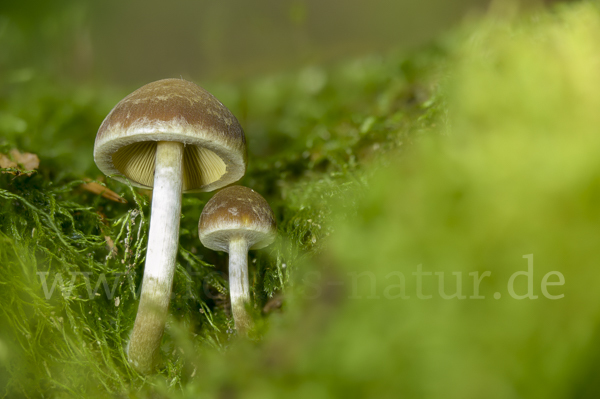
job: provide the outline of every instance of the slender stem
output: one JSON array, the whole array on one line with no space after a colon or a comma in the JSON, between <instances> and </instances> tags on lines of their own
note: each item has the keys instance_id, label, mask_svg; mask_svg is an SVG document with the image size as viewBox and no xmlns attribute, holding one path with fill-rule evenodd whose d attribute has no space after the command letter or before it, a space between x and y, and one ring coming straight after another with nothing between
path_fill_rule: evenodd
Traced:
<instances>
[{"instance_id":1,"label":"slender stem","mask_svg":"<svg viewBox=\"0 0 600 399\"><path fill-rule=\"evenodd\" d=\"M248 273L248 252L249 246L247 240L241 237L234 237L229 244L229 286L232 311L236 329L241 334L246 333L253 325L251 316L247 312L246 307L250 300L249 282Z\"/></svg>"},{"instance_id":2,"label":"slender stem","mask_svg":"<svg viewBox=\"0 0 600 399\"><path fill-rule=\"evenodd\" d=\"M167 316L178 247L181 208L183 144L174 142L158 142L156 156L150 227L140 302L135 322L128 347L128 357L134 368L143 373L151 373L156 365L159 358L161 341Z\"/></svg>"}]
</instances>

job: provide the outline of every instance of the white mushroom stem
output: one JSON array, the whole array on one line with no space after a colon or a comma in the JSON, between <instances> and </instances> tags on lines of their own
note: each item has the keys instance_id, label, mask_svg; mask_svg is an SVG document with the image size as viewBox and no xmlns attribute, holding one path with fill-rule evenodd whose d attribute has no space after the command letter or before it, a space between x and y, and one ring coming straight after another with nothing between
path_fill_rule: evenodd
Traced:
<instances>
[{"instance_id":1,"label":"white mushroom stem","mask_svg":"<svg viewBox=\"0 0 600 399\"><path fill-rule=\"evenodd\" d=\"M246 309L247 304L250 302L250 296L248 270L248 255L249 245L247 240L243 237L238 236L231 239L229 243L229 288L232 311L236 329L240 333L246 333L252 326L252 320Z\"/></svg>"},{"instance_id":2,"label":"white mushroom stem","mask_svg":"<svg viewBox=\"0 0 600 399\"><path fill-rule=\"evenodd\" d=\"M183 144L175 142L158 142L156 155L149 235L140 301L138 311L128 347L128 359L136 369L143 373L152 373L159 357L160 347L169 305L178 247L182 190L182 163L184 148Z\"/></svg>"}]
</instances>

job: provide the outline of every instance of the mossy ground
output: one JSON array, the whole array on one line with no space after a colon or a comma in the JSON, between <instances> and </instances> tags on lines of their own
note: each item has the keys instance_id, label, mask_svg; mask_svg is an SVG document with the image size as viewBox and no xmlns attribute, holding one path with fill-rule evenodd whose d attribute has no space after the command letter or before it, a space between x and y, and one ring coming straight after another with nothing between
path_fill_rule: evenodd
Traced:
<instances>
[{"instance_id":1,"label":"mossy ground","mask_svg":"<svg viewBox=\"0 0 600 399\"><path fill-rule=\"evenodd\" d=\"M184 195L179 257L160 373L143 378L128 366L123 349L134 319L147 239L149 194L106 179L101 182L128 200L124 205L81 189L84 178L101 179L92 159L94 135L103 117L129 90L89 86L66 87L16 69L2 77L0 104L1 153L14 148L40 155L39 171L30 176L0 175L0 326L0 383L5 397L396 397L425 398L596 397L600 298L596 293L600 186L599 123L600 10L591 2L504 20L488 17L411 54L386 54L229 84L201 82L238 116L249 139L249 169L241 183L262 193L276 213L280 237L272 247L250 254L252 290L258 329L250 341L235 338L227 306L226 255L208 251L198 242L197 221L209 195ZM526 254L534 254L537 299L514 299L505 290L510 275L527 267ZM419 300L412 276L419 264L425 272L446 273L444 293L457 292L455 273L461 275L465 299L436 297L438 279L426 279L422 291L435 297ZM565 298L551 300L541 294L538 281L550 271L562 272L566 284L548 290ZM487 271L493 276L480 285L484 299L473 299L470 273ZM401 299L399 279L400 274L405 277L407 299ZM514 291L527 291L521 280Z\"/></svg>"}]
</instances>

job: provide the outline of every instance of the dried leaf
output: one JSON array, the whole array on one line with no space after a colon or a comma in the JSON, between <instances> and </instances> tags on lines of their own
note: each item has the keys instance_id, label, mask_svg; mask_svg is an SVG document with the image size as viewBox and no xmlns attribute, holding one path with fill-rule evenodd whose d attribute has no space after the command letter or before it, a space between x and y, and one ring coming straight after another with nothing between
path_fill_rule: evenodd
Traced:
<instances>
[{"instance_id":1,"label":"dried leaf","mask_svg":"<svg viewBox=\"0 0 600 399\"><path fill-rule=\"evenodd\" d=\"M10 154L16 162L24 168L24 170L29 170L29 171L37 169L39 166L40 161L37 155L32 153L21 153L16 149L11 149Z\"/></svg>"},{"instance_id":2,"label":"dried leaf","mask_svg":"<svg viewBox=\"0 0 600 399\"><path fill-rule=\"evenodd\" d=\"M116 246L110 236L104 236L105 242L106 240L107 248L111 255L116 255L118 254L118 250Z\"/></svg>"},{"instance_id":3,"label":"dried leaf","mask_svg":"<svg viewBox=\"0 0 600 399\"><path fill-rule=\"evenodd\" d=\"M3 168L15 168L17 167L17 163L11 160L4 154L0 154L0 167Z\"/></svg>"},{"instance_id":4,"label":"dried leaf","mask_svg":"<svg viewBox=\"0 0 600 399\"><path fill-rule=\"evenodd\" d=\"M126 200L113 191L102 185L95 182L90 182L82 185L81 188L92 193L100 195L104 198L113 201L121 203L127 203L127 200Z\"/></svg>"},{"instance_id":5,"label":"dried leaf","mask_svg":"<svg viewBox=\"0 0 600 399\"><path fill-rule=\"evenodd\" d=\"M12 149L8 155L4 154L0 154L0 167L9 170L3 170L2 173L9 173L17 176L22 175L31 176L39 166L39 159L37 155L32 153L22 153L16 149Z\"/></svg>"}]
</instances>

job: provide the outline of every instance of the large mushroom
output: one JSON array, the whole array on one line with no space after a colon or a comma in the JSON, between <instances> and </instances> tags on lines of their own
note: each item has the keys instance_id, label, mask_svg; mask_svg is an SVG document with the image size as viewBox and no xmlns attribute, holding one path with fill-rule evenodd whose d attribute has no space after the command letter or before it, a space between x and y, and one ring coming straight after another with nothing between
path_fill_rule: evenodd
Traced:
<instances>
[{"instance_id":1,"label":"large mushroom","mask_svg":"<svg viewBox=\"0 0 600 399\"><path fill-rule=\"evenodd\" d=\"M148 84L131 93L116 105L104 120L96 136L94 158L99 169L111 177L138 187L153 189L149 235L139 307L127 350L129 361L141 373L153 372L157 362L169 304L178 247L182 192L212 191L237 181L244 175L246 167L246 145L244 133L238 121L228 109L208 92L191 82L180 79L165 79Z\"/></svg>"},{"instance_id":2,"label":"large mushroom","mask_svg":"<svg viewBox=\"0 0 600 399\"><path fill-rule=\"evenodd\" d=\"M276 234L276 225L273 213L267 201L259 194L249 188L241 186L230 186L216 193L208 202L203 209L199 223L199 237L203 245L212 250L229 252L229 287L232 310L235 326L238 332L243 334L252 327L252 319L245 308L250 301L248 270L248 250L266 247L274 241Z\"/></svg>"}]
</instances>

